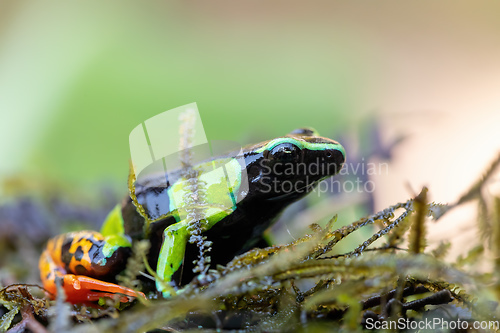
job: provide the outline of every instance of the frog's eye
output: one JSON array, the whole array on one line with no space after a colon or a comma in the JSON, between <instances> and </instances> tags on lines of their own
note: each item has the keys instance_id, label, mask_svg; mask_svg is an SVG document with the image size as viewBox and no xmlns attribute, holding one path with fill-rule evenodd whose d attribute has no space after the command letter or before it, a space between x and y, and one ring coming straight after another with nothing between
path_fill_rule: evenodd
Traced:
<instances>
[{"instance_id":1,"label":"frog's eye","mask_svg":"<svg viewBox=\"0 0 500 333\"><path fill-rule=\"evenodd\" d=\"M301 152L300 148L293 144L289 143L283 143L278 145L271 149L268 156L274 160L279 161L283 163L290 162L295 162L299 161L300 157L300 152Z\"/></svg>"}]
</instances>

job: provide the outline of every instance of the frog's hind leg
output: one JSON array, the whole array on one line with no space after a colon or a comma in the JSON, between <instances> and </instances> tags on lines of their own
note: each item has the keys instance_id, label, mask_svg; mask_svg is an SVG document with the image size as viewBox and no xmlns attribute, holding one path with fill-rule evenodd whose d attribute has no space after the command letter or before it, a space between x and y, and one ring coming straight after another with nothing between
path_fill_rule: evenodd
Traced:
<instances>
[{"instance_id":1,"label":"frog's hind leg","mask_svg":"<svg viewBox=\"0 0 500 333\"><path fill-rule=\"evenodd\" d=\"M103 237L100 233L92 231L82 231L69 233L57 236L49 240L47 247L40 258L39 265L42 280L44 287L54 298L57 294L56 279L60 279L68 301L72 303L82 303L96 301L103 297L120 297L120 302L128 302L138 295L135 291L112 283L99 280L109 278L123 270L127 258L130 253L130 243L126 246L120 246L116 244L127 245L123 239L117 241L116 236Z\"/></svg>"}]
</instances>

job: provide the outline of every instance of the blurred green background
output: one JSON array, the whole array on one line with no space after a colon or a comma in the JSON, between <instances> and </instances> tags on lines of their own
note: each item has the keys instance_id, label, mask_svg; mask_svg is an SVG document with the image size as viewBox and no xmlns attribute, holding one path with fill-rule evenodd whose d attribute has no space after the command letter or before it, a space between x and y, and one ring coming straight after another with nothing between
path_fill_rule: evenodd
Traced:
<instances>
[{"instance_id":1,"label":"blurred green background","mask_svg":"<svg viewBox=\"0 0 500 333\"><path fill-rule=\"evenodd\" d=\"M259 12L247 13L242 9L221 6L216 10L206 3L199 8L193 4L176 2L120 3L70 3L2 2L2 26L0 64L0 106L2 121L1 174L28 172L65 181L93 181L103 178L124 182L128 169L128 133L139 123L163 111L197 101L208 138L237 140L243 143L251 143L250 139L266 139L284 134L297 127L307 125L331 133L346 121L341 110L349 110L355 91L354 80L361 69L351 51L328 40L326 31L318 35L318 24L309 26L273 17L263 17L261 24L251 18ZM224 10L238 10L232 14Z\"/></svg>"},{"instance_id":2,"label":"blurred green background","mask_svg":"<svg viewBox=\"0 0 500 333\"><path fill-rule=\"evenodd\" d=\"M376 109L382 119L399 122L399 129L390 123L388 133L412 131L415 118L404 118L407 114L438 109L471 123L470 113L498 106L498 82L499 36L499 1L319 1L314 3L299 1L207 1L150 1L146 2L36 1L2 0L0 6L0 178L18 174L70 183L93 183L108 181L124 190L128 166L128 134L137 124L163 111L197 101L208 138L235 140L245 144L282 135L299 126L313 126L326 136L337 138L337 133L356 131L358 120ZM412 164L431 159L426 148L412 154Z\"/></svg>"}]
</instances>

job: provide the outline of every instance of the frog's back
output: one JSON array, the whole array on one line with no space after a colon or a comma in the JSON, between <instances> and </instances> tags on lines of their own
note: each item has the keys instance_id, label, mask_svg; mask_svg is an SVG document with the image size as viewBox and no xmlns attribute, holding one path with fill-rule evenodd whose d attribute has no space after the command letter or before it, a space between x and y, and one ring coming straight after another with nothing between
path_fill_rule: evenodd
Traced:
<instances>
[{"instance_id":1,"label":"frog's back","mask_svg":"<svg viewBox=\"0 0 500 333\"><path fill-rule=\"evenodd\" d=\"M134 238L141 238L148 237L152 229L164 228L183 219L187 209L194 204L198 204L203 207L204 218L208 219L215 223L235 210L237 202L241 201L246 194L246 187L242 187L242 172L245 168L245 164L235 158L226 156L205 161L193 166L191 170L198 172L194 179L187 179L184 173L180 170L176 170L167 174L159 173L143 176L134 185L135 200L128 196L122 206L122 213L125 223L125 232ZM193 197L193 183L197 183L198 191L196 195L197 203L189 202L189 197Z\"/></svg>"}]
</instances>

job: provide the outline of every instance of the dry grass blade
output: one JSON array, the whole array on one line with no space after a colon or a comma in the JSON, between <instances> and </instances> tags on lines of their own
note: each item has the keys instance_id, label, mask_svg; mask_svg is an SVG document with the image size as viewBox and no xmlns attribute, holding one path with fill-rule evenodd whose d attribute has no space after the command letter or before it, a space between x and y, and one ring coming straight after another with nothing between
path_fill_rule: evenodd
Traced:
<instances>
[{"instance_id":1,"label":"dry grass blade","mask_svg":"<svg viewBox=\"0 0 500 333\"><path fill-rule=\"evenodd\" d=\"M417 254L423 252L426 245L425 232L425 219L427 215L427 194L428 190L424 187L421 192L414 200L414 206L416 213L414 217L410 232L410 239L409 248L410 252Z\"/></svg>"},{"instance_id":2,"label":"dry grass blade","mask_svg":"<svg viewBox=\"0 0 500 333\"><path fill-rule=\"evenodd\" d=\"M471 200L473 200L481 196L482 196L481 192L484 185L494 174L496 170L500 164L500 152L486 170L481 178L472 185L467 192L463 194L457 202L457 206Z\"/></svg>"}]
</instances>

